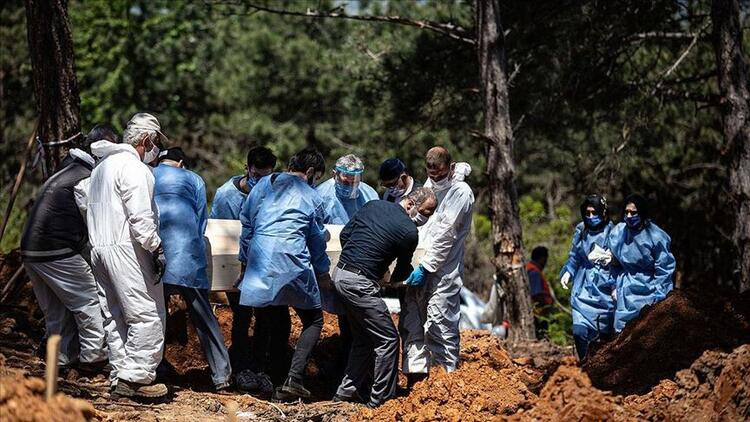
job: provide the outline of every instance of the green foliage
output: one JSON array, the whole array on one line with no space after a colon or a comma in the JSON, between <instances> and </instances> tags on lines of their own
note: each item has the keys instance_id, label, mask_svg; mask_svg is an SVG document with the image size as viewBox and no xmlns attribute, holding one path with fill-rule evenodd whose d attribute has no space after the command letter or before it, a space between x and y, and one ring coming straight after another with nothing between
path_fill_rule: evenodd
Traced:
<instances>
[{"instance_id":1,"label":"green foliage","mask_svg":"<svg viewBox=\"0 0 750 422\"><path fill-rule=\"evenodd\" d=\"M419 180L425 180L423 154L430 145L445 144L458 160L470 162L474 170L469 181L477 196L475 223L466 265L477 286L486 285L493 274L484 142L470 134L483 126L476 53L472 46L426 30L406 26L333 19L313 19L248 12L240 2L214 3L129 0L73 1L69 3L84 130L103 120L121 128L135 110L155 112L174 145L181 145L195 161L195 168L206 180L210 196L227 178L242 171L245 153L251 145L268 145L280 158L280 169L292 152L311 144L323 150L329 165L339 156L351 152L361 155L367 166L365 181L376 186L376 168L386 157L401 156ZM558 290L557 272L564 259L581 197L591 192L607 194L615 219L623 196L637 190L654 200L655 221L671 234L682 282L721 284L732 270L728 233L732 223L724 191L726 183L716 93L714 54L708 35L709 1L639 0L621 2L504 1L503 12L509 74L514 75L510 87L510 109L514 127L516 175L526 248L545 243L551 251L547 277ZM22 0L9 0L0 7L0 36L2 156L19 156L35 116ZM473 32L473 1L364 1L346 6L349 13L394 15L454 23ZM664 75L690 43L690 38L637 38L637 34L701 31L703 35L669 76ZM329 11L341 1L269 1L275 7L305 12L307 7ZM2 185L9 186L18 170L18 159L0 162ZM31 170L25 183L39 185L39 169ZM21 231L22 207L11 229ZM30 191L24 191L19 203L28 204ZM567 304L566 292L555 290L559 299Z\"/></svg>"}]
</instances>

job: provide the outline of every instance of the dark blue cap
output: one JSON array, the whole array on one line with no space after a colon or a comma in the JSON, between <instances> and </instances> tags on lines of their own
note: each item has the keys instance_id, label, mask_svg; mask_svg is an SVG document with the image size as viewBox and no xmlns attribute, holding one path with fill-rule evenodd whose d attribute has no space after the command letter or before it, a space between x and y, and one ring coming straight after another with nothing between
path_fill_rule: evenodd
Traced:
<instances>
[{"instance_id":1,"label":"dark blue cap","mask_svg":"<svg viewBox=\"0 0 750 422\"><path fill-rule=\"evenodd\" d=\"M379 169L379 180L387 181L392 180L399 176L406 171L406 166L400 159L396 158L389 158L382 163Z\"/></svg>"}]
</instances>

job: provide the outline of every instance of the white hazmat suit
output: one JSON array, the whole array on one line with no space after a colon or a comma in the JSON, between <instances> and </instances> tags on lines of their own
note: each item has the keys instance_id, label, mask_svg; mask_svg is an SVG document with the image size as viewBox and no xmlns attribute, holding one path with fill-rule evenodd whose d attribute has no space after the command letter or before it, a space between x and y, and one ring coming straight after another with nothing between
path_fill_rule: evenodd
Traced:
<instances>
[{"instance_id":1,"label":"white hazmat suit","mask_svg":"<svg viewBox=\"0 0 750 422\"><path fill-rule=\"evenodd\" d=\"M154 380L157 367L161 360L164 346L165 310L163 291L156 274L152 254L161 244L158 232L158 212L153 198L154 178L150 168L143 163L133 146L126 144L116 144L100 140L91 145L92 152L100 161L91 174L87 207L87 219L94 275L99 285L108 343L112 370L110 380L122 379L133 383L148 384Z\"/></svg>"},{"instance_id":2,"label":"white hazmat suit","mask_svg":"<svg viewBox=\"0 0 750 422\"><path fill-rule=\"evenodd\" d=\"M449 372L458 368L460 341L459 332L460 310L460 292L462 287L464 247L464 242L471 228L472 212L474 201L474 195L468 184L462 181L464 176L470 171L462 168L461 175L455 173L448 187L439 191L429 179L424 186L434 188L438 201L438 206L435 212L420 230L420 237L424 240L425 254L420 263L427 272L423 286L408 287L403 301L400 319L400 325L404 351L403 366L403 373L427 373L432 363L442 366Z\"/></svg>"}]
</instances>

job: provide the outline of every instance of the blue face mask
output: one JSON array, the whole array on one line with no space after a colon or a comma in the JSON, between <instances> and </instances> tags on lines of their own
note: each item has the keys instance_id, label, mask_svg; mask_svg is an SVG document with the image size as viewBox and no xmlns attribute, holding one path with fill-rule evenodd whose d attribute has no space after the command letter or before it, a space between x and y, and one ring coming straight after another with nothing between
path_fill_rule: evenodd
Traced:
<instances>
[{"instance_id":1,"label":"blue face mask","mask_svg":"<svg viewBox=\"0 0 750 422\"><path fill-rule=\"evenodd\" d=\"M625 218L625 222L628 227L633 228L637 228L640 224L641 223L641 219L640 215L636 215L634 216L626 216Z\"/></svg>"},{"instance_id":2,"label":"blue face mask","mask_svg":"<svg viewBox=\"0 0 750 422\"><path fill-rule=\"evenodd\" d=\"M586 218L586 222L589 227L597 227L602 221L601 217L600 217L596 215L592 216L587 216Z\"/></svg>"},{"instance_id":3,"label":"blue face mask","mask_svg":"<svg viewBox=\"0 0 750 422\"><path fill-rule=\"evenodd\" d=\"M260 180L249 176L246 178L246 182L248 189L248 190L252 190L259 181Z\"/></svg>"},{"instance_id":4,"label":"blue face mask","mask_svg":"<svg viewBox=\"0 0 750 422\"><path fill-rule=\"evenodd\" d=\"M353 185L336 182L335 187L336 194L339 198L344 199L352 199L357 197L358 191L358 186L355 184Z\"/></svg>"}]
</instances>

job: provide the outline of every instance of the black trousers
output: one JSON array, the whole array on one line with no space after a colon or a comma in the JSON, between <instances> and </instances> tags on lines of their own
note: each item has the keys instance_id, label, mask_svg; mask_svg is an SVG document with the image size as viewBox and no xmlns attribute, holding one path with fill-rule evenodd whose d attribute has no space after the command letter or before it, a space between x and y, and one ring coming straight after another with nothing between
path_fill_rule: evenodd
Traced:
<instances>
[{"instance_id":1,"label":"black trousers","mask_svg":"<svg viewBox=\"0 0 750 422\"><path fill-rule=\"evenodd\" d=\"M272 306L256 309L256 324L258 328L255 340L256 361L260 370L266 372L273 372L273 368L277 368L281 365L280 359L284 356L291 331L291 319L287 306ZM287 375L300 383L303 379L306 366L313 349L319 339L323 324L323 314L321 309L307 309L293 308L302 322L302 331L295 347L290 367Z\"/></svg>"},{"instance_id":2,"label":"black trousers","mask_svg":"<svg viewBox=\"0 0 750 422\"><path fill-rule=\"evenodd\" d=\"M240 292L226 292L227 297L233 316L231 334L231 346L229 349L230 363L236 374L246 369L253 369L253 364L250 352L250 345L249 330L253 314L253 307L245 306L240 304Z\"/></svg>"}]
</instances>

